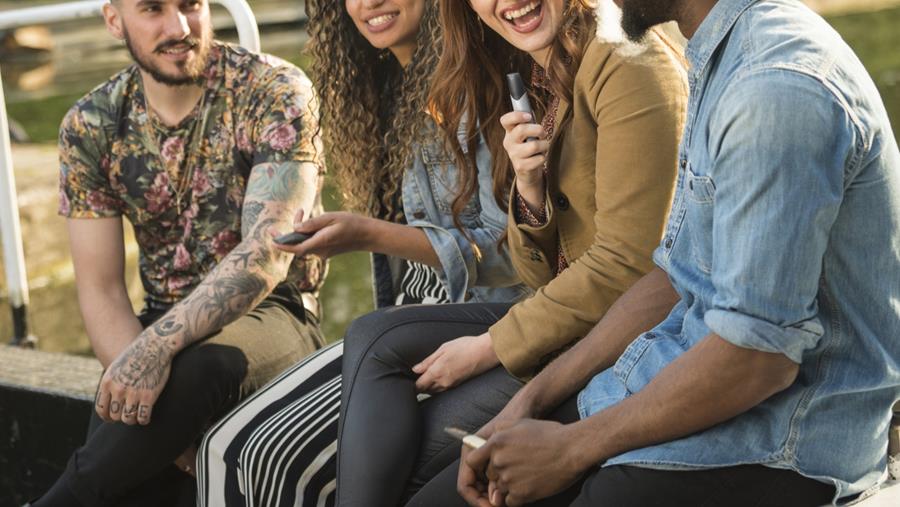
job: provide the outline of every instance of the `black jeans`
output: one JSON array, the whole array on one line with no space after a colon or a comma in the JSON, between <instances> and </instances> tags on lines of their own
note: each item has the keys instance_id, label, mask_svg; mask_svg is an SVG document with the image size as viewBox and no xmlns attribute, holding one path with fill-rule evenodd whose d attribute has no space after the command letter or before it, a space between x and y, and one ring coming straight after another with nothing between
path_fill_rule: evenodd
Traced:
<instances>
[{"instance_id":1,"label":"black jeans","mask_svg":"<svg viewBox=\"0 0 900 507\"><path fill-rule=\"evenodd\" d=\"M746 465L718 469L687 471L657 470L632 466L596 467L590 470L577 482L566 490L552 497L530 504L534 507L804 507L815 507L830 503L835 491L834 486L804 477L793 471L770 468L759 465ZM408 502L406 507L467 507L467 503L457 494L456 487L459 459L437 475ZM547 418L566 424L578 421L577 400L574 395Z\"/></svg>"},{"instance_id":2,"label":"black jeans","mask_svg":"<svg viewBox=\"0 0 900 507\"><path fill-rule=\"evenodd\" d=\"M462 336L482 334L510 308L510 303L482 303L443 305L411 305L380 310L354 321L345 336L341 409L338 446L338 504L342 506L396 506L460 456L460 443L442 431L447 426L456 426L468 431L476 430L498 413L521 386L521 382L499 367L421 402L417 401L413 366L435 351L443 343Z\"/></svg>"},{"instance_id":3,"label":"black jeans","mask_svg":"<svg viewBox=\"0 0 900 507\"><path fill-rule=\"evenodd\" d=\"M207 427L237 404L239 400L291 365L323 344L316 320L310 314L298 313L278 301L279 294L274 293L252 311L206 339L188 347L174 357L169 378L153 409L152 422L146 426L102 422L94 416L86 444L76 450L61 477L41 499L34 503L34 507L172 506L195 505L195 479L172 465L174 460L201 437ZM156 315L141 315L142 324L147 325Z\"/></svg>"}]
</instances>

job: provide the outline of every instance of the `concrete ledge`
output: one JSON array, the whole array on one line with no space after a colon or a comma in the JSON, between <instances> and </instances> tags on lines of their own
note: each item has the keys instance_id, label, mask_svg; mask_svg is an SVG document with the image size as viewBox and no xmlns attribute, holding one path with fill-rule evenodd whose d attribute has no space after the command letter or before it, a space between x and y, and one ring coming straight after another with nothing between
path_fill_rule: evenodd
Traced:
<instances>
[{"instance_id":1,"label":"concrete ledge","mask_svg":"<svg viewBox=\"0 0 900 507\"><path fill-rule=\"evenodd\" d=\"M44 492L62 472L71 453L84 442L92 405L93 394L101 372L101 367L95 359L0 346L0 436L0 502L0 507L17 506L29 499Z\"/></svg>"},{"instance_id":2,"label":"concrete ledge","mask_svg":"<svg viewBox=\"0 0 900 507\"><path fill-rule=\"evenodd\" d=\"M0 364L4 365L0 372L0 386L17 387L54 395L67 396L80 400L92 400L102 371L100 364L96 359L59 353L51 353L8 346L0 346Z\"/></svg>"}]
</instances>

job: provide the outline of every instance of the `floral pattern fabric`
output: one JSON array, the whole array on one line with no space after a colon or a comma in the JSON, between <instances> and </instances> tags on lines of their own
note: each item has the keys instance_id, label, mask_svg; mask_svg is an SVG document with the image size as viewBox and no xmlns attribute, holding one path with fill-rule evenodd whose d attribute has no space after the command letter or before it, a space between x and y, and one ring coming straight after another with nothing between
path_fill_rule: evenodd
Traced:
<instances>
[{"instance_id":1,"label":"floral pattern fabric","mask_svg":"<svg viewBox=\"0 0 900 507\"><path fill-rule=\"evenodd\" d=\"M71 218L96 218L126 216L133 226L140 253L139 265L148 308L165 308L184 298L241 240L241 212L247 179L254 165L270 162L314 163L325 172L318 126L316 104L311 84L299 68L274 57L252 53L236 46L214 43L204 76L205 92L197 107L176 127L166 127L146 105L140 71L136 66L128 67L78 101L64 119L60 131L60 215ZM303 291L317 291L325 277L325 262L314 255L294 260L287 280ZM312 215L322 213L319 198Z\"/></svg>"}]
</instances>

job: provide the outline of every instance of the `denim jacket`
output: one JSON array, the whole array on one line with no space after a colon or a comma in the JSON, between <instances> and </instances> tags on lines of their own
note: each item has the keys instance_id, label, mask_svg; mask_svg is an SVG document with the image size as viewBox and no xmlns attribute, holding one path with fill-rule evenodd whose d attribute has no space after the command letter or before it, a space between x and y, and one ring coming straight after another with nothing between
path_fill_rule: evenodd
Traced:
<instances>
[{"instance_id":1,"label":"denim jacket","mask_svg":"<svg viewBox=\"0 0 900 507\"><path fill-rule=\"evenodd\" d=\"M481 257L478 259L469 240L453 223L451 207L457 191L458 172L453 154L444 149L442 134L433 126L431 141L417 146L413 165L404 175L402 183L402 203L408 225L422 228L441 262L441 267L438 271L451 302L515 302L531 292L520 280L512 265L506 247L498 252L497 245L499 239L506 229L507 212L498 206L493 196L493 181L491 171L491 156L485 141L481 138L477 147L478 190L460 215L460 221L474 241ZM383 256L375 255L373 261L376 307L392 306L396 274L391 268L393 263ZM465 124L462 123L458 134L461 145L465 147Z\"/></svg>"},{"instance_id":2,"label":"denim jacket","mask_svg":"<svg viewBox=\"0 0 900 507\"><path fill-rule=\"evenodd\" d=\"M612 367L594 378L579 396L579 408L585 418L641 390L664 368L711 332L739 347L781 354L800 365L795 384L733 419L681 439L628 452L610 459L607 464L629 463L654 468L724 467L752 463L790 470L836 486L835 500L860 493L885 478L887 437L892 405L900 399L900 154L878 91L858 59L826 22L796 0L719 0L688 44L690 98L675 199L663 240L653 258L667 273L682 299L659 326L635 340Z\"/></svg>"}]
</instances>

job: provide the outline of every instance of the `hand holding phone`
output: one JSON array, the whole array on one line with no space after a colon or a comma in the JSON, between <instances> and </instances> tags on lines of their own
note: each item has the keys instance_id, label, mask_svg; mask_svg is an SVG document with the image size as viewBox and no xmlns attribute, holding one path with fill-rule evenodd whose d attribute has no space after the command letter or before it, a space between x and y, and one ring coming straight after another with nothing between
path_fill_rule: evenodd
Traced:
<instances>
[{"instance_id":1,"label":"hand holding phone","mask_svg":"<svg viewBox=\"0 0 900 507\"><path fill-rule=\"evenodd\" d=\"M297 245L310 238L312 235L296 232L292 232L273 238L274 242L280 245Z\"/></svg>"}]
</instances>

